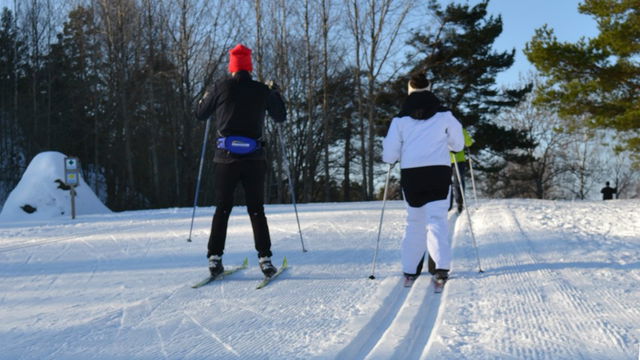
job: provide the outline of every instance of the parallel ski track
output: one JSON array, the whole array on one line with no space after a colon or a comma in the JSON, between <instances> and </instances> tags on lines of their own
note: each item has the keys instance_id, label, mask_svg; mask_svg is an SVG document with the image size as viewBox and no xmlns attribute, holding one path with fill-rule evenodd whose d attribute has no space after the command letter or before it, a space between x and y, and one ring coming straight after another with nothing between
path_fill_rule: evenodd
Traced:
<instances>
[{"instance_id":1,"label":"parallel ski track","mask_svg":"<svg viewBox=\"0 0 640 360\"><path fill-rule=\"evenodd\" d=\"M389 327L385 331L371 351L364 358L368 360L381 359L418 359L425 349L435 322L439 310L441 294L435 294L433 285L429 276L422 276L417 279Z\"/></svg>"},{"instance_id":2,"label":"parallel ski track","mask_svg":"<svg viewBox=\"0 0 640 360\"><path fill-rule=\"evenodd\" d=\"M380 342L384 335L392 326L393 322L399 313L407 298L409 290L403 288L402 280L398 279L397 283L393 288L390 294L386 297L376 313L371 317L371 321L367 323L349 345L343 349L337 357L339 359L364 359L367 354ZM419 285L416 280L414 286Z\"/></svg>"},{"instance_id":3,"label":"parallel ski track","mask_svg":"<svg viewBox=\"0 0 640 360\"><path fill-rule=\"evenodd\" d=\"M531 238L512 207L490 206L486 207L495 226L492 233L503 234L503 238L499 239L499 244L494 241L487 242L501 247L502 251L487 264L487 274L491 276L487 281L497 282L498 287L508 284L515 296L498 298L492 307L502 314L499 318L504 319L497 324L507 336L496 338L494 348L490 349L504 358L530 359L618 358L622 356L632 356L635 349L630 349L628 340L633 337L628 330L607 321L602 315L602 308L567 279L563 274L552 268L555 260L543 258L544 249ZM513 338L526 339L539 345L533 348L515 346L512 342ZM629 309L615 299L610 303L622 314L629 314ZM616 297L603 287L602 298L612 299ZM584 334L591 339L586 343L583 338L575 338L572 334ZM520 314L517 316L503 316L510 313ZM603 349L608 349L609 353L602 353ZM482 235L479 242L482 250ZM544 291L539 290L544 286Z\"/></svg>"},{"instance_id":4,"label":"parallel ski track","mask_svg":"<svg viewBox=\"0 0 640 360\"><path fill-rule=\"evenodd\" d=\"M364 359L368 360L381 359L419 359L425 350L431 336L439 312L441 297L445 295L446 290L440 294L435 294L433 285L425 267L423 275L418 278L411 288L404 288L402 278L398 279L397 283L376 312L349 345L343 349L336 359ZM454 229L458 215L452 213L449 219L450 237L454 234Z\"/></svg>"},{"instance_id":5,"label":"parallel ski track","mask_svg":"<svg viewBox=\"0 0 640 360\"><path fill-rule=\"evenodd\" d=\"M585 349L591 351L583 356L587 358L598 353L602 356L608 356L600 352L602 348L609 346L613 353L617 351L631 357L635 349L629 349L628 339L632 337L628 329L622 328L603 319L601 315L603 309L586 296L580 289L572 285L570 281L564 277L558 272L543 264L549 263L537 255L538 252L534 243L526 232L516 215L513 208L509 207L509 216L530 249L527 254L533 263L540 267L540 271L551 281L549 285L556 291L550 290L555 294L561 296L564 304L573 310L572 314L578 313L580 318L587 318L591 321L580 323L568 317L563 323L560 333L579 333L590 334L593 343L598 344L592 349ZM638 317L638 309L624 305L605 286L600 289L598 298L605 298L608 306L615 308L615 312L628 318L631 322ZM558 341L559 345L567 344L563 341Z\"/></svg>"}]
</instances>

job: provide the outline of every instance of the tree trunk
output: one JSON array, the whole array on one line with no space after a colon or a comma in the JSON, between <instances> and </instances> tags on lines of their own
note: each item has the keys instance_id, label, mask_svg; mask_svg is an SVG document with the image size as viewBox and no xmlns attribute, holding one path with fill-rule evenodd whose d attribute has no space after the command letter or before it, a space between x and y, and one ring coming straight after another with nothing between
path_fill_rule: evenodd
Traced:
<instances>
[{"instance_id":1,"label":"tree trunk","mask_svg":"<svg viewBox=\"0 0 640 360\"><path fill-rule=\"evenodd\" d=\"M358 0L354 0L351 4L353 13L351 13L353 22L352 27L355 44L355 56L354 81L356 89L357 105L357 113L360 144L359 154L361 165L362 182L361 191L361 199L367 199L367 189L366 185L367 169L367 164L365 150L365 143L366 141L364 119L364 103L361 79L361 52L362 38L363 36L361 27L360 10ZM346 182L346 186L350 186L350 184Z\"/></svg>"},{"instance_id":2,"label":"tree trunk","mask_svg":"<svg viewBox=\"0 0 640 360\"><path fill-rule=\"evenodd\" d=\"M345 138L345 142L343 172L343 201L351 201L351 191L350 182L351 166L350 168L351 160L351 148L352 126L352 122L350 118L347 118L346 121Z\"/></svg>"},{"instance_id":3,"label":"tree trunk","mask_svg":"<svg viewBox=\"0 0 640 360\"><path fill-rule=\"evenodd\" d=\"M315 103L314 98L314 79L311 37L310 11L309 6L309 0L305 0L304 20L305 38L306 68L306 83L307 121L305 139L306 137L305 165L303 168L303 198L305 202L310 202L314 184L314 178L313 178L315 167L312 165L314 153L313 145L313 120Z\"/></svg>"},{"instance_id":4,"label":"tree trunk","mask_svg":"<svg viewBox=\"0 0 640 360\"><path fill-rule=\"evenodd\" d=\"M322 15L323 65L323 76L322 81L323 85L322 104L323 134L323 143L324 185L324 201L328 203L331 199L330 169L329 154L329 143L331 139L331 127L329 122L328 93L328 71L329 61L328 46L329 24L329 7L332 3L327 4L327 0L322 0Z\"/></svg>"}]
</instances>

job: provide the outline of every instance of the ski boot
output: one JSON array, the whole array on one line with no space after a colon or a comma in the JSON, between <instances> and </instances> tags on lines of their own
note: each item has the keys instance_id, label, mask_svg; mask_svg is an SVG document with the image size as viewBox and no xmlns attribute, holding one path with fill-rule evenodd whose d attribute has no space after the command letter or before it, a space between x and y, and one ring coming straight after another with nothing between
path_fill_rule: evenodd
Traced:
<instances>
[{"instance_id":1,"label":"ski boot","mask_svg":"<svg viewBox=\"0 0 640 360\"><path fill-rule=\"evenodd\" d=\"M449 270L440 269L436 269L436 271L432 278L434 282L435 288L435 292L437 293L441 293L447 280L448 280L448 274Z\"/></svg>"},{"instance_id":2,"label":"ski boot","mask_svg":"<svg viewBox=\"0 0 640 360\"><path fill-rule=\"evenodd\" d=\"M221 256L215 255L211 255L209 258L209 268L211 276L211 277L216 278L222 275L224 271L224 268L222 264L222 260Z\"/></svg>"},{"instance_id":3,"label":"ski boot","mask_svg":"<svg viewBox=\"0 0 640 360\"><path fill-rule=\"evenodd\" d=\"M276 267L272 264L271 259L270 257L261 257L260 256L259 261L260 268L263 273L265 277L269 278L273 276L277 271Z\"/></svg>"},{"instance_id":4,"label":"ski boot","mask_svg":"<svg viewBox=\"0 0 640 360\"><path fill-rule=\"evenodd\" d=\"M408 274L404 274L404 287L411 287L417 278L417 275Z\"/></svg>"},{"instance_id":5,"label":"ski boot","mask_svg":"<svg viewBox=\"0 0 640 360\"><path fill-rule=\"evenodd\" d=\"M448 279L448 274L449 270L441 269L436 269L434 276L434 280L435 280L439 282L446 282Z\"/></svg>"}]
</instances>

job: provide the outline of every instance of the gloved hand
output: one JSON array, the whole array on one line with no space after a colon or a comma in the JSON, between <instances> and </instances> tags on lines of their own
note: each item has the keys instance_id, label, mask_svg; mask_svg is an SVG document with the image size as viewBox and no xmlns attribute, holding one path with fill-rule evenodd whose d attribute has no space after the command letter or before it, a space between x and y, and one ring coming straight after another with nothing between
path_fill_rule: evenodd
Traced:
<instances>
[{"instance_id":1,"label":"gloved hand","mask_svg":"<svg viewBox=\"0 0 640 360\"><path fill-rule=\"evenodd\" d=\"M278 85L273 80L269 80L268 82L267 80L267 86L272 90L279 91L280 89Z\"/></svg>"}]
</instances>

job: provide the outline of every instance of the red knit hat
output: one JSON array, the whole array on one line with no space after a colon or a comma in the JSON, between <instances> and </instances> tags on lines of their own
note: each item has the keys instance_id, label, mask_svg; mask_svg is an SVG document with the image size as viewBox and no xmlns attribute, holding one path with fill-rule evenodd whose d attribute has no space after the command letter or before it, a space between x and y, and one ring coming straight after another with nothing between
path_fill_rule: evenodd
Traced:
<instances>
[{"instance_id":1,"label":"red knit hat","mask_svg":"<svg viewBox=\"0 0 640 360\"><path fill-rule=\"evenodd\" d=\"M229 71L232 73L244 70L251 72L253 69L251 59L251 49L248 48L241 44L239 44L228 52L230 53Z\"/></svg>"}]
</instances>

